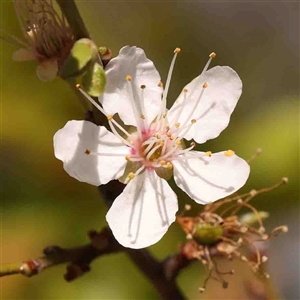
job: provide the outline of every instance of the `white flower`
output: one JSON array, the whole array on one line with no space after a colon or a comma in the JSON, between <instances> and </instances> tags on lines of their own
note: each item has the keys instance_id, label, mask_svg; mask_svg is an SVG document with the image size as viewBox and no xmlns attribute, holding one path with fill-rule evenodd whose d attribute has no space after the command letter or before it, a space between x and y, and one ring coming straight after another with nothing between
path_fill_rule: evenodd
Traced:
<instances>
[{"instance_id":1,"label":"white flower","mask_svg":"<svg viewBox=\"0 0 300 300\"><path fill-rule=\"evenodd\" d=\"M159 74L153 64L145 55L141 48L126 46L120 50L119 56L111 60L106 67L107 85L105 92L99 99L103 107L98 104L82 90L81 91L107 117L112 133L105 128L86 121L71 121L54 135L55 156L63 162L65 170L76 179L98 186L114 179L124 179L127 184L122 194L116 198L107 214L106 218L115 237L124 247L137 248L147 247L159 241L175 218L178 207L176 194L170 188L166 180L173 175L177 185L199 204L210 203L233 193L243 186L249 175L249 165L230 150L217 153L193 151L194 142L185 148L183 139L193 139L199 143L218 136L227 126L232 112L241 94L242 83L235 71L228 67L215 67L207 71L210 61L216 55L212 53L202 73L185 87L171 109L167 112L166 105L167 94L176 57L180 49L176 49L166 83L165 89L163 89ZM117 113L125 124L134 126L134 130L125 130L112 116Z\"/></svg>"},{"instance_id":2,"label":"white flower","mask_svg":"<svg viewBox=\"0 0 300 300\"><path fill-rule=\"evenodd\" d=\"M14 4L17 16L26 41L25 42L13 36L10 37L23 47L13 53L13 60L18 61L25 61L34 60L38 62L38 66L36 70L38 78L43 81L49 81L54 79L57 75L60 68L67 57L74 42L72 33L66 22L65 18L57 13L53 5L53 2L48 0L38 0L20 1L14 0Z\"/></svg>"}]
</instances>

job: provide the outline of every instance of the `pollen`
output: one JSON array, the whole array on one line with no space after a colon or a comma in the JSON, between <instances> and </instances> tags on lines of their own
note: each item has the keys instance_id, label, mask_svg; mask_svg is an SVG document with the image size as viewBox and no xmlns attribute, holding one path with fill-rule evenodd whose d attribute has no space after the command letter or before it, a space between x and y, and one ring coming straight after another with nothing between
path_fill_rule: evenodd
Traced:
<instances>
[{"instance_id":1,"label":"pollen","mask_svg":"<svg viewBox=\"0 0 300 300\"><path fill-rule=\"evenodd\" d=\"M174 53L178 53L182 51L181 50L180 48L176 48L174 51Z\"/></svg>"},{"instance_id":2,"label":"pollen","mask_svg":"<svg viewBox=\"0 0 300 300\"><path fill-rule=\"evenodd\" d=\"M163 84L161 80L158 84L159 87L163 87Z\"/></svg>"},{"instance_id":3,"label":"pollen","mask_svg":"<svg viewBox=\"0 0 300 300\"><path fill-rule=\"evenodd\" d=\"M207 88L208 86L207 82L206 84L205 82L203 85L203 88Z\"/></svg>"},{"instance_id":4,"label":"pollen","mask_svg":"<svg viewBox=\"0 0 300 300\"><path fill-rule=\"evenodd\" d=\"M132 172L130 172L128 176L131 180L132 179L135 177L135 174Z\"/></svg>"},{"instance_id":5,"label":"pollen","mask_svg":"<svg viewBox=\"0 0 300 300\"><path fill-rule=\"evenodd\" d=\"M205 154L206 156L211 157L212 153L211 151L207 151Z\"/></svg>"},{"instance_id":6,"label":"pollen","mask_svg":"<svg viewBox=\"0 0 300 300\"><path fill-rule=\"evenodd\" d=\"M196 119L192 119L191 122L192 124L196 123Z\"/></svg>"},{"instance_id":7,"label":"pollen","mask_svg":"<svg viewBox=\"0 0 300 300\"><path fill-rule=\"evenodd\" d=\"M141 119L145 119L145 117L142 113L140 116Z\"/></svg>"},{"instance_id":8,"label":"pollen","mask_svg":"<svg viewBox=\"0 0 300 300\"><path fill-rule=\"evenodd\" d=\"M107 118L109 121L113 119L113 115L107 115Z\"/></svg>"},{"instance_id":9,"label":"pollen","mask_svg":"<svg viewBox=\"0 0 300 300\"><path fill-rule=\"evenodd\" d=\"M180 123L178 121L176 124L175 122L175 127L178 128L180 127Z\"/></svg>"},{"instance_id":10,"label":"pollen","mask_svg":"<svg viewBox=\"0 0 300 300\"><path fill-rule=\"evenodd\" d=\"M216 57L216 53L214 52L213 52L208 56L213 59L214 58Z\"/></svg>"},{"instance_id":11,"label":"pollen","mask_svg":"<svg viewBox=\"0 0 300 300\"><path fill-rule=\"evenodd\" d=\"M224 152L224 155L228 157L229 157L235 154L236 153L232 150L228 150Z\"/></svg>"},{"instance_id":12,"label":"pollen","mask_svg":"<svg viewBox=\"0 0 300 300\"><path fill-rule=\"evenodd\" d=\"M126 158L125 159L128 161L132 160L130 159L132 158L128 155L124 157Z\"/></svg>"},{"instance_id":13,"label":"pollen","mask_svg":"<svg viewBox=\"0 0 300 300\"><path fill-rule=\"evenodd\" d=\"M145 89L146 87L146 85L141 85L141 89Z\"/></svg>"},{"instance_id":14,"label":"pollen","mask_svg":"<svg viewBox=\"0 0 300 300\"><path fill-rule=\"evenodd\" d=\"M166 165L167 170L168 169L172 169L173 167L172 163L168 162Z\"/></svg>"},{"instance_id":15,"label":"pollen","mask_svg":"<svg viewBox=\"0 0 300 300\"><path fill-rule=\"evenodd\" d=\"M127 81L131 81L132 77L129 75L127 75L126 78Z\"/></svg>"},{"instance_id":16,"label":"pollen","mask_svg":"<svg viewBox=\"0 0 300 300\"><path fill-rule=\"evenodd\" d=\"M80 84L77 84L74 86L78 89L81 87Z\"/></svg>"},{"instance_id":17,"label":"pollen","mask_svg":"<svg viewBox=\"0 0 300 300\"><path fill-rule=\"evenodd\" d=\"M85 152L85 154L89 155L91 153L90 150L86 149Z\"/></svg>"}]
</instances>

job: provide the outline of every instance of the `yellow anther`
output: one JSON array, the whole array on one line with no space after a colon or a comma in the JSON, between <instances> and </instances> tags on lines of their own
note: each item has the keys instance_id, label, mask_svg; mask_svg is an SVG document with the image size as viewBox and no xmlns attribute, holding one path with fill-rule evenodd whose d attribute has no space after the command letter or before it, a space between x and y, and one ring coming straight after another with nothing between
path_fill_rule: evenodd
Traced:
<instances>
[{"instance_id":1,"label":"yellow anther","mask_svg":"<svg viewBox=\"0 0 300 300\"><path fill-rule=\"evenodd\" d=\"M236 153L232 150L228 150L224 152L224 155L228 157L229 157L235 154Z\"/></svg>"},{"instance_id":2,"label":"yellow anther","mask_svg":"<svg viewBox=\"0 0 300 300\"><path fill-rule=\"evenodd\" d=\"M79 89L81 87L80 84L76 84L76 88Z\"/></svg>"},{"instance_id":3,"label":"yellow anther","mask_svg":"<svg viewBox=\"0 0 300 300\"><path fill-rule=\"evenodd\" d=\"M211 157L212 153L211 151L208 151L204 154L207 156Z\"/></svg>"},{"instance_id":4,"label":"yellow anther","mask_svg":"<svg viewBox=\"0 0 300 300\"><path fill-rule=\"evenodd\" d=\"M131 180L132 179L135 177L135 174L132 172L130 172L128 176Z\"/></svg>"},{"instance_id":5,"label":"yellow anther","mask_svg":"<svg viewBox=\"0 0 300 300\"><path fill-rule=\"evenodd\" d=\"M168 135L166 136L170 138L171 137L171 133L169 131L166 135Z\"/></svg>"},{"instance_id":6,"label":"yellow anther","mask_svg":"<svg viewBox=\"0 0 300 300\"><path fill-rule=\"evenodd\" d=\"M89 155L91 153L90 150L86 149L85 152L85 154Z\"/></svg>"},{"instance_id":7,"label":"yellow anther","mask_svg":"<svg viewBox=\"0 0 300 300\"><path fill-rule=\"evenodd\" d=\"M126 78L127 81L131 81L132 77L129 75L127 75Z\"/></svg>"},{"instance_id":8,"label":"yellow anther","mask_svg":"<svg viewBox=\"0 0 300 300\"><path fill-rule=\"evenodd\" d=\"M165 160L161 160L160 163L160 165L165 165L166 163L166 161Z\"/></svg>"},{"instance_id":9,"label":"yellow anther","mask_svg":"<svg viewBox=\"0 0 300 300\"><path fill-rule=\"evenodd\" d=\"M166 113L164 113L163 116L163 118L166 118Z\"/></svg>"},{"instance_id":10,"label":"yellow anther","mask_svg":"<svg viewBox=\"0 0 300 300\"><path fill-rule=\"evenodd\" d=\"M140 116L141 119L145 119L145 117L142 113Z\"/></svg>"},{"instance_id":11,"label":"yellow anther","mask_svg":"<svg viewBox=\"0 0 300 300\"><path fill-rule=\"evenodd\" d=\"M170 126L167 126L165 127L166 129L167 132L170 128Z\"/></svg>"},{"instance_id":12,"label":"yellow anther","mask_svg":"<svg viewBox=\"0 0 300 300\"><path fill-rule=\"evenodd\" d=\"M181 140L179 139L177 140L176 141L176 145L179 145L177 146L181 145Z\"/></svg>"},{"instance_id":13,"label":"yellow anther","mask_svg":"<svg viewBox=\"0 0 300 300\"><path fill-rule=\"evenodd\" d=\"M107 118L109 121L113 119L113 115L107 115Z\"/></svg>"},{"instance_id":14,"label":"yellow anther","mask_svg":"<svg viewBox=\"0 0 300 300\"><path fill-rule=\"evenodd\" d=\"M207 88L208 86L207 82L206 84L205 82L203 85L203 88Z\"/></svg>"},{"instance_id":15,"label":"yellow anther","mask_svg":"<svg viewBox=\"0 0 300 300\"><path fill-rule=\"evenodd\" d=\"M173 167L172 163L168 162L166 165L167 170L168 169L172 169Z\"/></svg>"},{"instance_id":16,"label":"yellow anther","mask_svg":"<svg viewBox=\"0 0 300 300\"><path fill-rule=\"evenodd\" d=\"M161 146L165 145L164 144L164 141L162 141L158 144Z\"/></svg>"},{"instance_id":17,"label":"yellow anther","mask_svg":"<svg viewBox=\"0 0 300 300\"><path fill-rule=\"evenodd\" d=\"M196 119L192 119L191 122L192 124L196 123Z\"/></svg>"},{"instance_id":18,"label":"yellow anther","mask_svg":"<svg viewBox=\"0 0 300 300\"><path fill-rule=\"evenodd\" d=\"M145 89L146 87L146 85L141 85L141 89Z\"/></svg>"},{"instance_id":19,"label":"yellow anther","mask_svg":"<svg viewBox=\"0 0 300 300\"><path fill-rule=\"evenodd\" d=\"M216 53L214 52L213 52L208 56L213 59L214 58L216 57Z\"/></svg>"},{"instance_id":20,"label":"yellow anther","mask_svg":"<svg viewBox=\"0 0 300 300\"><path fill-rule=\"evenodd\" d=\"M183 89L183 92L186 93L189 91L187 89Z\"/></svg>"},{"instance_id":21,"label":"yellow anther","mask_svg":"<svg viewBox=\"0 0 300 300\"><path fill-rule=\"evenodd\" d=\"M181 127L180 126L180 123L178 122L176 122L174 126L177 128Z\"/></svg>"},{"instance_id":22,"label":"yellow anther","mask_svg":"<svg viewBox=\"0 0 300 300\"><path fill-rule=\"evenodd\" d=\"M128 161L132 160L130 159L132 158L128 155L124 157L126 158L125 159Z\"/></svg>"},{"instance_id":23,"label":"yellow anther","mask_svg":"<svg viewBox=\"0 0 300 300\"><path fill-rule=\"evenodd\" d=\"M196 143L195 142L191 142L190 145L191 147L195 147L196 145Z\"/></svg>"},{"instance_id":24,"label":"yellow anther","mask_svg":"<svg viewBox=\"0 0 300 300\"><path fill-rule=\"evenodd\" d=\"M163 87L163 83L160 81L158 84L159 87Z\"/></svg>"},{"instance_id":25,"label":"yellow anther","mask_svg":"<svg viewBox=\"0 0 300 300\"><path fill-rule=\"evenodd\" d=\"M180 48L176 48L174 51L174 53L178 53L182 51L181 50Z\"/></svg>"},{"instance_id":26,"label":"yellow anther","mask_svg":"<svg viewBox=\"0 0 300 300\"><path fill-rule=\"evenodd\" d=\"M170 140L174 140L174 136L172 134L169 138Z\"/></svg>"}]
</instances>

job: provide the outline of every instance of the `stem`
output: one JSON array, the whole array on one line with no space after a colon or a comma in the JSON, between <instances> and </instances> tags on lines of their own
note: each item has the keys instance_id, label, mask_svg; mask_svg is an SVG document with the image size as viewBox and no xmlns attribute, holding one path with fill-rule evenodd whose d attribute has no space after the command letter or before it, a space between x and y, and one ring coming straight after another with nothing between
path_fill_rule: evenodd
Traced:
<instances>
[{"instance_id":1,"label":"stem","mask_svg":"<svg viewBox=\"0 0 300 300\"><path fill-rule=\"evenodd\" d=\"M88 31L81 17L74 0L56 0L62 12L65 16L72 31L74 35L75 40L78 40L82 38L90 38L89 32Z\"/></svg>"}]
</instances>

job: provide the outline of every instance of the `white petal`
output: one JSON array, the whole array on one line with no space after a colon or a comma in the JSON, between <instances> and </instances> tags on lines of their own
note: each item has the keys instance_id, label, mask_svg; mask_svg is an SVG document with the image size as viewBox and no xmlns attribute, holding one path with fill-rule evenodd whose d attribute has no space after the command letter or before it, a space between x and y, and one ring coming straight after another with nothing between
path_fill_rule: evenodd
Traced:
<instances>
[{"instance_id":1,"label":"white petal","mask_svg":"<svg viewBox=\"0 0 300 300\"><path fill-rule=\"evenodd\" d=\"M126 247L138 249L152 245L159 241L166 232L171 223L175 221L175 215L178 209L177 197L165 180L159 177L151 170L147 170L135 178L126 186L122 194L116 198L106 216L107 221L115 237L119 243Z\"/></svg>"},{"instance_id":2,"label":"white petal","mask_svg":"<svg viewBox=\"0 0 300 300\"><path fill-rule=\"evenodd\" d=\"M247 180L250 172L250 167L246 161L236 155L229 156L225 156L224 152L214 153L211 157L205 156L205 153L190 151L187 155L182 155L182 159L173 161L174 171L174 178L177 185L193 199L200 204L206 204L225 197L235 192L243 186ZM196 156L192 158L191 156Z\"/></svg>"},{"instance_id":3,"label":"white petal","mask_svg":"<svg viewBox=\"0 0 300 300\"><path fill-rule=\"evenodd\" d=\"M37 68L36 71L38 78L43 81L50 81L54 79L57 76L58 70L57 60L46 60L46 61L39 63Z\"/></svg>"},{"instance_id":4,"label":"white petal","mask_svg":"<svg viewBox=\"0 0 300 300\"><path fill-rule=\"evenodd\" d=\"M25 61L36 60L36 58L33 52L28 50L29 49L21 48L20 48L13 53L12 58L15 61Z\"/></svg>"},{"instance_id":5,"label":"white petal","mask_svg":"<svg viewBox=\"0 0 300 300\"><path fill-rule=\"evenodd\" d=\"M125 156L129 153L129 148L120 143L119 139L110 132L104 126L99 126L87 121L73 121L68 122L63 128L56 132L54 139L54 149L56 158L60 159L63 163L64 168L69 175L82 182L85 182L97 186L109 182L110 180L119 178L123 174L126 164ZM90 151L91 153L87 155L86 150Z\"/></svg>"},{"instance_id":6,"label":"white petal","mask_svg":"<svg viewBox=\"0 0 300 300\"><path fill-rule=\"evenodd\" d=\"M188 123L189 125L191 119L196 119L197 121L186 134L185 138L189 140L193 139L198 143L203 143L208 140L217 137L228 125L230 118L230 116L233 111L242 92L242 83L239 77L235 71L229 67L225 66L218 66L209 70L203 75L197 77L186 86L187 92L186 96L188 97L182 113L179 119L177 116L184 98L183 93L180 95L168 113L168 118L169 122L178 122L182 124L189 118ZM190 117L190 114L201 92L204 83L208 84L200 101L199 104Z\"/></svg>"},{"instance_id":7,"label":"white petal","mask_svg":"<svg viewBox=\"0 0 300 300\"><path fill-rule=\"evenodd\" d=\"M161 102L162 88L158 86L161 78L152 61L147 58L142 48L125 46L120 51L119 55L110 61L106 67L106 72L107 82L104 94L99 97L99 100L108 114L118 113L125 124L136 126L136 123L130 101L130 95L126 76L129 75L132 77L131 81L135 98L138 106L141 106L141 84L146 86L144 93L145 113L149 122L150 122L156 117L160 108Z\"/></svg>"}]
</instances>

